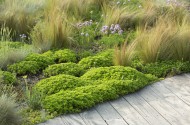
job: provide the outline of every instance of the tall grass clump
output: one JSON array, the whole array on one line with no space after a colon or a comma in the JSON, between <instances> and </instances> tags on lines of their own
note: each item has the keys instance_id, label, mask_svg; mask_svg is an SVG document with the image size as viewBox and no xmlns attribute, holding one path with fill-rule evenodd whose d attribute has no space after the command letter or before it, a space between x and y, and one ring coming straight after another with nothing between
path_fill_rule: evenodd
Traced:
<instances>
[{"instance_id":1,"label":"tall grass clump","mask_svg":"<svg viewBox=\"0 0 190 125\"><path fill-rule=\"evenodd\" d=\"M136 45L135 45L136 43L135 42L127 44L129 43L125 42L119 49L119 47L115 47L114 57L113 59L114 65L129 66L130 66L135 56L135 49Z\"/></svg>"},{"instance_id":2,"label":"tall grass clump","mask_svg":"<svg viewBox=\"0 0 190 125\"><path fill-rule=\"evenodd\" d=\"M7 65L12 64L21 60L25 57L30 53L35 52L34 48L30 45L24 45L19 48L16 48L16 43L14 47L14 42L12 45L12 46L8 43L12 43L13 42L0 42L0 67L2 68L6 68Z\"/></svg>"},{"instance_id":3,"label":"tall grass clump","mask_svg":"<svg viewBox=\"0 0 190 125\"><path fill-rule=\"evenodd\" d=\"M6 0L2 2L0 8L0 23L1 25L4 24L8 27L13 31L16 31L16 34L15 39L18 39L18 36L21 34L27 34L35 24L38 18L39 13L40 15L40 10L43 6L44 2L44 0L36 1L38 0Z\"/></svg>"},{"instance_id":4,"label":"tall grass clump","mask_svg":"<svg viewBox=\"0 0 190 125\"><path fill-rule=\"evenodd\" d=\"M168 16L164 17L160 17L157 21L156 25L152 28L151 29L147 29L147 28L140 31L139 35L140 36L136 38L134 42L137 42L137 49L139 57L146 63L157 62L155 61L164 60L179 60L188 61L190 60L189 56L190 48L190 42L189 38L190 38L188 34L190 33L189 26L190 28L189 21L185 19L187 19L188 18L183 18L183 23L180 23L182 22L174 20L177 18L172 18Z\"/></svg>"},{"instance_id":5,"label":"tall grass clump","mask_svg":"<svg viewBox=\"0 0 190 125\"><path fill-rule=\"evenodd\" d=\"M32 43L40 52L43 52L53 48L60 48L69 46L71 43L72 39L71 36L72 38L73 29L71 25L65 17L62 17L60 12L56 10L53 11L48 15L47 16L43 21L38 22L31 33Z\"/></svg>"},{"instance_id":6,"label":"tall grass clump","mask_svg":"<svg viewBox=\"0 0 190 125\"><path fill-rule=\"evenodd\" d=\"M14 100L6 95L4 95L4 94L0 96L0 125L20 125L21 123L21 119L18 112L18 109L16 109L17 105Z\"/></svg>"}]
</instances>

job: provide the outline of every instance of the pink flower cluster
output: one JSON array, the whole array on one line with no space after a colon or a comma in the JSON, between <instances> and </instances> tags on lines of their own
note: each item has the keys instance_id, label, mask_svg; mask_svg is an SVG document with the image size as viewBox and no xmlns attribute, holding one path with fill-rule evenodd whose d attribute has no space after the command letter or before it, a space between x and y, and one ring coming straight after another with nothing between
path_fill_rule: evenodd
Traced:
<instances>
[{"instance_id":1,"label":"pink flower cluster","mask_svg":"<svg viewBox=\"0 0 190 125\"><path fill-rule=\"evenodd\" d=\"M110 27L105 25L104 27L103 25L100 31L104 34L110 34L111 33L112 34L119 33L117 34L122 35L123 34L123 30L121 28L119 24L112 24Z\"/></svg>"}]
</instances>

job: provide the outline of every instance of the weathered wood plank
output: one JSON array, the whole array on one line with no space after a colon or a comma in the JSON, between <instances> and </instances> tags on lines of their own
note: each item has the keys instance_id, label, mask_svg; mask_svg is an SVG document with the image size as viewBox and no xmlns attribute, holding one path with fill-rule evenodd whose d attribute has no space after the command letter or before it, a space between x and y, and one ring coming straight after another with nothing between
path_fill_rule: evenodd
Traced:
<instances>
[{"instance_id":1,"label":"weathered wood plank","mask_svg":"<svg viewBox=\"0 0 190 125\"><path fill-rule=\"evenodd\" d=\"M110 102L111 104L125 120L129 125L149 125L149 123L134 109L124 98L120 98L116 100Z\"/></svg>"},{"instance_id":2,"label":"weathered wood plank","mask_svg":"<svg viewBox=\"0 0 190 125\"><path fill-rule=\"evenodd\" d=\"M129 125L122 119L114 119L110 120L106 120L107 124L110 125Z\"/></svg>"},{"instance_id":3,"label":"weathered wood plank","mask_svg":"<svg viewBox=\"0 0 190 125\"><path fill-rule=\"evenodd\" d=\"M133 94L131 94L123 97L141 114L150 124L155 125L170 125L170 123L165 119L150 105L140 96L136 93Z\"/></svg>"},{"instance_id":4,"label":"weathered wood plank","mask_svg":"<svg viewBox=\"0 0 190 125\"><path fill-rule=\"evenodd\" d=\"M189 110L189 106L188 106L180 99L174 94L170 91L166 89L163 85L159 87L158 88L153 85L146 88L149 88L145 91L140 91L139 94L153 107L166 119L171 123L174 125L182 124L186 125L190 123L189 117L190 118ZM168 95L168 92L170 96L166 96L164 95ZM156 98L154 99L149 99L151 98ZM163 93L166 92L167 92L167 94Z\"/></svg>"},{"instance_id":5,"label":"weathered wood plank","mask_svg":"<svg viewBox=\"0 0 190 125\"><path fill-rule=\"evenodd\" d=\"M109 102L105 102L107 103L103 103L96 106L95 108L102 117L104 120L111 120L118 119L122 119L122 118L115 109L111 106Z\"/></svg>"},{"instance_id":6,"label":"weathered wood plank","mask_svg":"<svg viewBox=\"0 0 190 125\"><path fill-rule=\"evenodd\" d=\"M174 77L167 79L160 83L163 85L175 95L179 98L185 103L188 105L189 105L189 103L190 99L188 98L190 95L190 90L189 90L183 86L190 86L190 83L186 82L184 81L186 80L183 80L179 81L175 79L173 78ZM181 77L183 77L182 75ZM185 84L187 85L184 85Z\"/></svg>"},{"instance_id":7,"label":"weathered wood plank","mask_svg":"<svg viewBox=\"0 0 190 125\"><path fill-rule=\"evenodd\" d=\"M158 91L155 91L158 93L155 93L152 89L150 85L145 91L139 91L139 95L143 97L151 106L155 109L168 121L169 121L169 123L173 125L177 125L179 123L177 119L180 117L181 117L179 113L164 100L167 97L173 97L173 95L169 94L171 96L167 96L169 95L167 94L160 95L162 94ZM166 95L165 97L162 95Z\"/></svg>"},{"instance_id":8,"label":"weathered wood plank","mask_svg":"<svg viewBox=\"0 0 190 125\"><path fill-rule=\"evenodd\" d=\"M89 110L84 112L80 113L80 115L84 122L88 125L107 125L107 124L102 118L98 112L93 108Z\"/></svg>"},{"instance_id":9,"label":"weathered wood plank","mask_svg":"<svg viewBox=\"0 0 190 125\"><path fill-rule=\"evenodd\" d=\"M65 115L58 117L59 122L63 124L61 125L86 125L83 120L80 116L79 114L72 114L68 115Z\"/></svg>"}]
</instances>

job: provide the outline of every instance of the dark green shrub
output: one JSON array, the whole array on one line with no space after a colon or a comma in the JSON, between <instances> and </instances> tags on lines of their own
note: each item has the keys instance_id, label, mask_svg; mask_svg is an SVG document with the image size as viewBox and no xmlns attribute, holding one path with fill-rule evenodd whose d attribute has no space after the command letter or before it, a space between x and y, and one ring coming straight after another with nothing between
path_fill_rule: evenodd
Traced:
<instances>
[{"instance_id":1,"label":"dark green shrub","mask_svg":"<svg viewBox=\"0 0 190 125\"><path fill-rule=\"evenodd\" d=\"M61 90L73 89L80 86L84 86L92 83L89 81L80 79L80 78L68 75L63 74L61 75L53 76L49 78L44 79L38 82L35 87L36 90L41 92L42 93L44 94L42 95L49 95L59 92Z\"/></svg>"},{"instance_id":2,"label":"dark green shrub","mask_svg":"<svg viewBox=\"0 0 190 125\"><path fill-rule=\"evenodd\" d=\"M34 53L29 55L25 58L25 61L36 61L38 64L41 70L42 69L46 69L44 68L48 67L48 65L54 64L54 59L51 57L44 56L39 54Z\"/></svg>"},{"instance_id":3,"label":"dark green shrub","mask_svg":"<svg viewBox=\"0 0 190 125\"><path fill-rule=\"evenodd\" d=\"M17 105L13 99L9 97L6 96L8 95L1 95L0 98L0 125L21 125L21 121L18 111L16 109Z\"/></svg>"},{"instance_id":4,"label":"dark green shrub","mask_svg":"<svg viewBox=\"0 0 190 125\"><path fill-rule=\"evenodd\" d=\"M8 71L15 73L18 75L33 74L35 74L39 72L41 68L39 64L40 63L38 63L35 61L23 61L16 63L12 65L9 65L8 67Z\"/></svg>"},{"instance_id":5,"label":"dark green shrub","mask_svg":"<svg viewBox=\"0 0 190 125\"><path fill-rule=\"evenodd\" d=\"M5 71L0 71L0 79L1 79L0 83L1 83L9 85L12 84L10 85L15 85L17 81L16 76L13 74L9 72Z\"/></svg>"},{"instance_id":6,"label":"dark green shrub","mask_svg":"<svg viewBox=\"0 0 190 125\"><path fill-rule=\"evenodd\" d=\"M76 62L76 55L73 51L68 49L63 49L65 50L61 50L55 51L54 56L55 61L59 63L72 62Z\"/></svg>"},{"instance_id":7,"label":"dark green shrub","mask_svg":"<svg viewBox=\"0 0 190 125\"><path fill-rule=\"evenodd\" d=\"M60 74L64 74L76 76L82 76L80 75L84 74L85 71L84 71L83 67L80 66L75 63L70 62L68 63L55 64L48 67L43 71L44 75L48 77L50 76L54 76Z\"/></svg>"},{"instance_id":8,"label":"dark green shrub","mask_svg":"<svg viewBox=\"0 0 190 125\"><path fill-rule=\"evenodd\" d=\"M130 67L118 66L112 66L110 67L104 67L96 68L92 69L87 72L82 76L81 77L82 79L93 80L130 80L145 81L149 82L150 81L156 80L157 78L151 75L144 74Z\"/></svg>"},{"instance_id":9,"label":"dark green shrub","mask_svg":"<svg viewBox=\"0 0 190 125\"><path fill-rule=\"evenodd\" d=\"M189 72L190 70L190 64L189 62L173 61L161 61L163 62L158 62L147 64L143 67L142 71L143 73L147 73L152 74L158 77L165 77L169 75L173 75L180 74L185 72Z\"/></svg>"},{"instance_id":10,"label":"dark green shrub","mask_svg":"<svg viewBox=\"0 0 190 125\"><path fill-rule=\"evenodd\" d=\"M108 50L103 52L96 54L98 55L92 56L90 56L82 59L79 63L79 65L83 66L85 69L89 69L95 67L104 67L113 66L113 50Z\"/></svg>"}]
</instances>

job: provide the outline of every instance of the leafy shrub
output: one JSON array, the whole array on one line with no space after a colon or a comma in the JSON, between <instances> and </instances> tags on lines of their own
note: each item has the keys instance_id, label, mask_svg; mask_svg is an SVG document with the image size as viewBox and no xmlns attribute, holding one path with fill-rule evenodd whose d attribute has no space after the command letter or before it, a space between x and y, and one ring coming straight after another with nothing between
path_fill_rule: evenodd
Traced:
<instances>
[{"instance_id":1,"label":"leafy shrub","mask_svg":"<svg viewBox=\"0 0 190 125\"><path fill-rule=\"evenodd\" d=\"M190 63L189 62L173 61L161 61L163 62L158 62L147 64L142 68L142 72L145 73L147 73L152 74L158 77L165 77L169 75L173 75L180 74L184 72L189 72L190 70L189 65L190 67Z\"/></svg>"},{"instance_id":2,"label":"leafy shrub","mask_svg":"<svg viewBox=\"0 0 190 125\"><path fill-rule=\"evenodd\" d=\"M110 80L130 80L145 81L150 82L148 81L156 80L157 78L151 75L144 74L130 67L116 66L113 66L109 67L104 67L96 68L92 69L87 72L82 76L81 77L82 79L93 80L107 80L105 81Z\"/></svg>"},{"instance_id":3,"label":"leafy shrub","mask_svg":"<svg viewBox=\"0 0 190 125\"><path fill-rule=\"evenodd\" d=\"M60 86L60 82L55 81L57 77L50 77L54 79L52 84L47 86L46 82L51 80L50 79L46 79L43 84L44 88L41 88L42 91L47 88L49 88L53 90L54 91L50 93L44 98L43 103L44 108L51 112L52 112L56 111L58 114L65 113L79 112L84 109L91 107L98 103L108 100L114 99L118 97L121 95L136 91L137 90L154 81L158 78L152 75L146 75L134 69L129 67L118 66L114 66L112 67L106 67L96 68L92 69L82 76L80 79L83 80L82 84L78 84L78 83L72 80L72 84L65 84L64 89L62 84L61 88ZM59 91L55 91L54 87L59 88ZM65 79L62 75L60 79ZM88 81L90 82L88 83L84 83ZM36 86L40 85L41 84L37 84ZM73 87L73 84L74 84L75 87ZM76 77L71 78L75 78L76 80ZM68 82L63 82L66 83ZM57 85L54 84L56 83Z\"/></svg>"},{"instance_id":4,"label":"leafy shrub","mask_svg":"<svg viewBox=\"0 0 190 125\"><path fill-rule=\"evenodd\" d=\"M19 125L21 124L21 120L18 112L16 109L17 105L14 100L6 95L5 96L4 94L0 96L0 125Z\"/></svg>"},{"instance_id":5,"label":"leafy shrub","mask_svg":"<svg viewBox=\"0 0 190 125\"><path fill-rule=\"evenodd\" d=\"M36 61L40 68L38 69L46 69L44 68L48 67L48 65L54 64L54 59L50 57L44 56L40 54L33 53L33 54L28 55L25 59L25 61Z\"/></svg>"},{"instance_id":6,"label":"leafy shrub","mask_svg":"<svg viewBox=\"0 0 190 125\"><path fill-rule=\"evenodd\" d=\"M3 81L0 81L0 83L6 84L9 85L9 84L14 85L16 84L17 80L15 75L9 72L5 71L0 71L0 76L1 78L0 79Z\"/></svg>"},{"instance_id":7,"label":"leafy shrub","mask_svg":"<svg viewBox=\"0 0 190 125\"><path fill-rule=\"evenodd\" d=\"M49 57L53 58L54 56L54 52L50 50L48 51L47 51L41 54L43 56ZM54 60L55 60L55 59L54 58Z\"/></svg>"},{"instance_id":8,"label":"leafy shrub","mask_svg":"<svg viewBox=\"0 0 190 125\"><path fill-rule=\"evenodd\" d=\"M56 61L56 62L60 63L71 62L76 62L76 55L73 51L68 49L63 49L65 50L61 50L55 51L54 56L54 57Z\"/></svg>"},{"instance_id":9,"label":"leafy shrub","mask_svg":"<svg viewBox=\"0 0 190 125\"><path fill-rule=\"evenodd\" d=\"M50 76L54 76L60 74L64 74L76 76L80 76L85 72L83 68L83 67L80 66L75 63L70 62L68 63L55 64L48 67L43 71L44 75L48 77Z\"/></svg>"},{"instance_id":10,"label":"leafy shrub","mask_svg":"<svg viewBox=\"0 0 190 125\"><path fill-rule=\"evenodd\" d=\"M119 95L127 94L128 93L133 92L143 87L149 83L149 82L132 81L126 80L113 80L109 81L103 81L103 84L85 86L83 87L77 87L77 88L73 90L69 90L65 91L63 90L57 93L46 97L43 102L44 108L51 112L57 111L56 112L59 114L64 113L68 113L79 112L83 110L84 109L89 108L93 106L98 103L108 100L114 99L119 97Z\"/></svg>"},{"instance_id":11,"label":"leafy shrub","mask_svg":"<svg viewBox=\"0 0 190 125\"><path fill-rule=\"evenodd\" d=\"M107 50L107 51L99 53L98 54L94 56L90 56L82 59L79 63L79 65L83 66L85 69L89 69L95 67L104 67L111 66L113 65L113 61L112 50Z\"/></svg>"},{"instance_id":12,"label":"leafy shrub","mask_svg":"<svg viewBox=\"0 0 190 125\"><path fill-rule=\"evenodd\" d=\"M80 79L80 78L68 75L63 74L61 75L53 76L49 78L44 79L38 82L35 87L36 90L42 92L44 96L45 95L49 95L59 92L61 90L73 89L77 87L82 86L89 84L91 84L91 82L84 80Z\"/></svg>"},{"instance_id":13,"label":"leafy shrub","mask_svg":"<svg viewBox=\"0 0 190 125\"><path fill-rule=\"evenodd\" d=\"M39 72L41 68L39 64L35 61L23 61L16 63L12 65L9 65L8 67L8 71L15 73L18 75L33 74L35 74Z\"/></svg>"}]
</instances>

